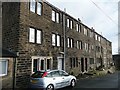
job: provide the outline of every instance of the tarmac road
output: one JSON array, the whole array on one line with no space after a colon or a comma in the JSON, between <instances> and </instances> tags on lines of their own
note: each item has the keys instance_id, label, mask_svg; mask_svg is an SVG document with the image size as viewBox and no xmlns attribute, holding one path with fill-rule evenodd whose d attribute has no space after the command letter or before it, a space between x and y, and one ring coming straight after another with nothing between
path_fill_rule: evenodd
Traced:
<instances>
[{"instance_id":1,"label":"tarmac road","mask_svg":"<svg viewBox=\"0 0 120 90\"><path fill-rule=\"evenodd\" d=\"M76 86L73 88L69 88L69 87L61 89L59 90L64 90L62 89L67 90L90 90L88 89L93 90L98 90L96 89L101 90L120 90L120 72L116 72L113 74L109 74L104 76L92 78L83 79L77 80Z\"/></svg>"}]
</instances>

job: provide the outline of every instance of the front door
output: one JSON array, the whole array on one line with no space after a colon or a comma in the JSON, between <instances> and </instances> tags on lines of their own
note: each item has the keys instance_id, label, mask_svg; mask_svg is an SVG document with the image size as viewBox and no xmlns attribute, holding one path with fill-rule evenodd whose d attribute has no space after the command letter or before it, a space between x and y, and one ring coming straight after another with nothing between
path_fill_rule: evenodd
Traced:
<instances>
[{"instance_id":1,"label":"front door","mask_svg":"<svg viewBox=\"0 0 120 90\"><path fill-rule=\"evenodd\" d=\"M84 72L84 58L81 58L81 71Z\"/></svg>"},{"instance_id":2,"label":"front door","mask_svg":"<svg viewBox=\"0 0 120 90\"><path fill-rule=\"evenodd\" d=\"M87 62L87 58L85 58L85 70L87 71L88 66Z\"/></svg>"},{"instance_id":3,"label":"front door","mask_svg":"<svg viewBox=\"0 0 120 90\"><path fill-rule=\"evenodd\" d=\"M62 58L58 58L58 70L64 70L64 59Z\"/></svg>"}]
</instances>

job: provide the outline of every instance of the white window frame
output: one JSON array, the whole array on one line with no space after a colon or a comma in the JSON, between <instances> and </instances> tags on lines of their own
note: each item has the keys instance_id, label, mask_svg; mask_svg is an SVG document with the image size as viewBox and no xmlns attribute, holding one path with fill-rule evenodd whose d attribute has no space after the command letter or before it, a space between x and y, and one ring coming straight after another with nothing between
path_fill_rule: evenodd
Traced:
<instances>
[{"instance_id":1,"label":"white window frame","mask_svg":"<svg viewBox=\"0 0 120 90\"><path fill-rule=\"evenodd\" d=\"M77 23L76 26L76 31L79 32L79 27L78 29L79 25Z\"/></svg>"},{"instance_id":2,"label":"white window frame","mask_svg":"<svg viewBox=\"0 0 120 90\"><path fill-rule=\"evenodd\" d=\"M6 69L4 74L2 74L2 72L0 72L0 76L6 76L8 73L8 59L0 58L0 64L2 65L1 61L2 62L6 61ZM0 71L3 71L2 70L2 68L0 67L1 70Z\"/></svg>"},{"instance_id":3,"label":"white window frame","mask_svg":"<svg viewBox=\"0 0 120 90\"><path fill-rule=\"evenodd\" d=\"M73 27L73 21L71 19L70 24L70 29L74 28Z\"/></svg>"},{"instance_id":4,"label":"white window frame","mask_svg":"<svg viewBox=\"0 0 120 90\"><path fill-rule=\"evenodd\" d=\"M57 35L57 46L60 46L60 35Z\"/></svg>"},{"instance_id":5,"label":"white window frame","mask_svg":"<svg viewBox=\"0 0 120 90\"><path fill-rule=\"evenodd\" d=\"M30 0L30 11L31 11L35 13L36 7L36 1L34 0Z\"/></svg>"},{"instance_id":6,"label":"white window frame","mask_svg":"<svg viewBox=\"0 0 120 90\"><path fill-rule=\"evenodd\" d=\"M78 42L80 43L79 46L80 44L80 49L82 49L82 41Z\"/></svg>"},{"instance_id":7,"label":"white window frame","mask_svg":"<svg viewBox=\"0 0 120 90\"><path fill-rule=\"evenodd\" d=\"M95 38L95 40L98 40L98 35L96 33Z\"/></svg>"},{"instance_id":8,"label":"white window frame","mask_svg":"<svg viewBox=\"0 0 120 90\"><path fill-rule=\"evenodd\" d=\"M56 35L54 34L52 34L52 46L55 46L56 44Z\"/></svg>"},{"instance_id":9,"label":"white window frame","mask_svg":"<svg viewBox=\"0 0 120 90\"><path fill-rule=\"evenodd\" d=\"M60 15L59 13L56 13L56 22L59 23L59 19Z\"/></svg>"},{"instance_id":10,"label":"white window frame","mask_svg":"<svg viewBox=\"0 0 120 90\"><path fill-rule=\"evenodd\" d=\"M37 14L40 15L42 14L42 4L39 2L37 2Z\"/></svg>"},{"instance_id":11,"label":"white window frame","mask_svg":"<svg viewBox=\"0 0 120 90\"><path fill-rule=\"evenodd\" d=\"M79 49L79 41L77 41L77 49Z\"/></svg>"},{"instance_id":12,"label":"white window frame","mask_svg":"<svg viewBox=\"0 0 120 90\"><path fill-rule=\"evenodd\" d=\"M71 44L70 42L71 45L71 48L73 48L73 39L70 39Z\"/></svg>"},{"instance_id":13,"label":"white window frame","mask_svg":"<svg viewBox=\"0 0 120 90\"><path fill-rule=\"evenodd\" d=\"M55 21L55 12L56 11L52 10L52 21L56 22Z\"/></svg>"},{"instance_id":14,"label":"white window frame","mask_svg":"<svg viewBox=\"0 0 120 90\"><path fill-rule=\"evenodd\" d=\"M29 42L34 43L35 43L35 29L33 28L29 28Z\"/></svg>"},{"instance_id":15,"label":"white window frame","mask_svg":"<svg viewBox=\"0 0 120 90\"><path fill-rule=\"evenodd\" d=\"M42 34L41 30L37 30L37 35L36 40L37 38L36 43L41 44L42 43L41 39L42 41Z\"/></svg>"},{"instance_id":16,"label":"white window frame","mask_svg":"<svg viewBox=\"0 0 120 90\"><path fill-rule=\"evenodd\" d=\"M67 26L69 29L70 25L70 19L67 18Z\"/></svg>"},{"instance_id":17,"label":"white window frame","mask_svg":"<svg viewBox=\"0 0 120 90\"><path fill-rule=\"evenodd\" d=\"M38 56L33 56L31 57L32 59L32 67L31 72L34 73L33 69L34 65L33 66L34 62L34 59L37 59L38 61L37 66L37 70L41 70L41 66L40 68L41 64L41 60L44 60L44 69L47 69L47 59L51 60L50 61L49 65L50 63L50 69L52 69L53 65L52 67L53 63L52 65L53 59L54 58L47 56L42 56L44 57L40 56L42 57Z\"/></svg>"},{"instance_id":18,"label":"white window frame","mask_svg":"<svg viewBox=\"0 0 120 90\"><path fill-rule=\"evenodd\" d=\"M70 47L70 38L67 38L67 39L68 44L67 42L68 46L67 44L68 48Z\"/></svg>"}]
</instances>

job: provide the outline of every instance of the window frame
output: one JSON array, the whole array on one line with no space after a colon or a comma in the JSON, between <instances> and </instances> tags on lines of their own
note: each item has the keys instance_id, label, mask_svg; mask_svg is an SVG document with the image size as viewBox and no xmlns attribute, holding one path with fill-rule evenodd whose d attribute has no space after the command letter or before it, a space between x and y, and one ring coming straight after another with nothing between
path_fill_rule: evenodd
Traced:
<instances>
[{"instance_id":1,"label":"window frame","mask_svg":"<svg viewBox=\"0 0 120 90\"><path fill-rule=\"evenodd\" d=\"M2 62L6 61L6 68L4 69L6 69L4 74L0 73L0 77L3 76L9 75L8 74L8 59L4 58L0 58L0 62ZM1 71L2 71L2 70L1 69Z\"/></svg>"},{"instance_id":2,"label":"window frame","mask_svg":"<svg viewBox=\"0 0 120 90\"><path fill-rule=\"evenodd\" d=\"M51 18L54 23L56 20L56 14L55 10L52 10L52 18Z\"/></svg>"},{"instance_id":3,"label":"window frame","mask_svg":"<svg viewBox=\"0 0 120 90\"><path fill-rule=\"evenodd\" d=\"M28 39L29 43L39 44L42 44L43 34L41 29L37 29L33 27L29 27L29 41ZM34 35L33 38L34 36L34 41L30 41L31 36L30 31L31 29L34 30ZM40 31L40 38L38 40L38 31ZM37 41L40 40L40 42Z\"/></svg>"},{"instance_id":4,"label":"window frame","mask_svg":"<svg viewBox=\"0 0 120 90\"><path fill-rule=\"evenodd\" d=\"M29 9L31 12L35 13L40 16L42 15L42 3L35 0L30 0L30 2L29 2ZM34 11L31 10L31 6L33 5L31 3L33 3L34 2ZM38 9L38 5L40 5L39 9ZM38 10L40 10L40 12L38 13ZM32 2L32 1L34 1Z\"/></svg>"},{"instance_id":5,"label":"window frame","mask_svg":"<svg viewBox=\"0 0 120 90\"><path fill-rule=\"evenodd\" d=\"M36 6L37 6L36 9L37 7L36 13L41 16L42 14L42 3L39 2L35 2L37 3ZM39 8L41 9L38 9L38 4L41 6ZM40 10L39 12L38 14L38 10Z\"/></svg>"}]
</instances>

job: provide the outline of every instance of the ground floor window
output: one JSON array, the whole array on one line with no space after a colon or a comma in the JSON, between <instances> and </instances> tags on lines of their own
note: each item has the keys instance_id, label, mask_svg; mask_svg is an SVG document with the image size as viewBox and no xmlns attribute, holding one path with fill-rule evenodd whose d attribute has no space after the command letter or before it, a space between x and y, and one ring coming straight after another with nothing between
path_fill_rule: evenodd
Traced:
<instances>
[{"instance_id":1,"label":"ground floor window","mask_svg":"<svg viewBox=\"0 0 120 90\"><path fill-rule=\"evenodd\" d=\"M52 69L52 58L50 57L32 57L32 72L35 72L41 70L45 70Z\"/></svg>"},{"instance_id":2,"label":"ground floor window","mask_svg":"<svg viewBox=\"0 0 120 90\"><path fill-rule=\"evenodd\" d=\"M7 75L8 65L8 60L3 59L1 60L0 58L0 76L4 76Z\"/></svg>"},{"instance_id":3,"label":"ground floor window","mask_svg":"<svg viewBox=\"0 0 120 90\"><path fill-rule=\"evenodd\" d=\"M90 58L90 64L94 64L94 58Z\"/></svg>"},{"instance_id":4,"label":"ground floor window","mask_svg":"<svg viewBox=\"0 0 120 90\"><path fill-rule=\"evenodd\" d=\"M75 58L76 57L71 57L70 60L70 67L73 68L78 67L78 58L77 57Z\"/></svg>"}]
</instances>

